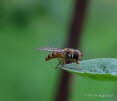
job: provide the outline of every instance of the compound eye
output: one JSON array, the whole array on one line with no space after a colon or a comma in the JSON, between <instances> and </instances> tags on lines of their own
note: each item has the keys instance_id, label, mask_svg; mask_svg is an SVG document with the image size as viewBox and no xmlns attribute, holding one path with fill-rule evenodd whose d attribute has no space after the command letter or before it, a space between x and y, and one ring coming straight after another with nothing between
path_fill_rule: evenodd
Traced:
<instances>
[{"instance_id":1,"label":"compound eye","mask_svg":"<svg viewBox=\"0 0 117 101\"><path fill-rule=\"evenodd\" d=\"M71 59L72 58L72 54L68 53L70 54L66 54L66 58Z\"/></svg>"}]
</instances>

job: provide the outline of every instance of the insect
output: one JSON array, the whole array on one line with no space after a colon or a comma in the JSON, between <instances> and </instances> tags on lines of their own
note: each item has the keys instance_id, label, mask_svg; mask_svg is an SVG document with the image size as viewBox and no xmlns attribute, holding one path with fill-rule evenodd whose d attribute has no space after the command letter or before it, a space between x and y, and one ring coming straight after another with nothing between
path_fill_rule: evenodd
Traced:
<instances>
[{"instance_id":1,"label":"insect","mask_svg":"<svg viewBox=\"0 0 117 101\"><path fill-rule=\"evenodd\" d=\"M45 59L45 61L48 61L52 59L57 58L59 61L59 65L58 63L57 68L62 61L62 65L71 63L75 63L79 64L79 61L83 55L80 51L72 48L62 48L64 49L56 48L37 48L37 50L44 51L50 51L51 52Z\"/></svg>"}]
</instances>

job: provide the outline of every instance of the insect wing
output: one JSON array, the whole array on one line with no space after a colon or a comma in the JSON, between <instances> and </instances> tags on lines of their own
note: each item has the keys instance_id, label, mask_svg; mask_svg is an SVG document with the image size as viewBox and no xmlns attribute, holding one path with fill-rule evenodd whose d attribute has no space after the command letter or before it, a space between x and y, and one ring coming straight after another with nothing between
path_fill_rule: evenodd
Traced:
<instances>
[{"instance_id":1,"label":"insect wing","mask_svg":"<svg viewBox=\"0 0 117 101\"><path fill-rule=\"evenodd\" d=\"M37 50L44 51L57 52L62 52L63 50L64 49L54 48L37 48Z\"/></svg>"}]
</instances>

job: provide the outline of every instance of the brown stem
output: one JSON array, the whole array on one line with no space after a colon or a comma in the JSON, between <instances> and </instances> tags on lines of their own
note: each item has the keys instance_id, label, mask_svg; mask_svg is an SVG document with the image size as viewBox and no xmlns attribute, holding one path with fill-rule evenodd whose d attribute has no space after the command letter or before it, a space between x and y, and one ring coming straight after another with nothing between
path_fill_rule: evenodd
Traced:
<instances>
[{"instance_id":1,"label":"brown stem","mask_svg":"<svg viewBox=\"0 0 117 101\"><path fill-rule=\"evenodd\" d=\"M81 36L82 25L83 25L85 14L87 6L87 4L88 0L75 0L75 6L73 14L73 17L71 22L70 31L68 37L68 41L66 46L70 48L79 48ZM68 101L69 96L70 92L70 81L72 77L72 75L66 71L61 71L60 80L57 94L56 95L55 101Z\"/></svg>"}]
</instances>

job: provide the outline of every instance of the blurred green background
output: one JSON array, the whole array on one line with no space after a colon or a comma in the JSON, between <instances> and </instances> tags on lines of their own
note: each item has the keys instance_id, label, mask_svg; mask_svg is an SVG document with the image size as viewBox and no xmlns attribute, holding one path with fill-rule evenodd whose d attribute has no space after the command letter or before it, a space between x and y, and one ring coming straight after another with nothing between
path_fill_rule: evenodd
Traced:
<instances>
[{"instance_id":1,"label":"blurred green background","mask_svg":"<svg viewBox=\"0 0 117 101\"><path fill-rule=\"evenodd\" d=\"M58 77L60 73L59 69L56 70L54 67L58 64L57 60L52 60L48 62L43 61L48 53L36 51L34 48L45 47L47 46L52 47L56 47L60 48L64 46L67 40L67 36L69 31L70 21L72 15L74 4L73 0L14 0L1 0L0 3L0 101L50 101L54 100L55 95L58 84ZM83 33L81 43L81 49L84 54L84 59L98 58L102 57L116 58L117 46L117 10L117 0L89 0L89 6L86 13L85 20L82 33ZM107 82L93 80L85 78L82 78L78 76L74 75L71 88L72 88L71 95L69 98L70 101L116 101L116 93L117 91L116 82L111 82L107 81ZM104 98L98 95L105 95Z\"/></svg>"}]
</instances>

